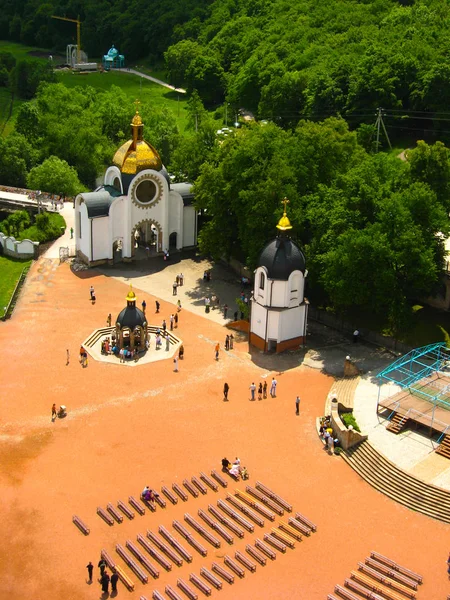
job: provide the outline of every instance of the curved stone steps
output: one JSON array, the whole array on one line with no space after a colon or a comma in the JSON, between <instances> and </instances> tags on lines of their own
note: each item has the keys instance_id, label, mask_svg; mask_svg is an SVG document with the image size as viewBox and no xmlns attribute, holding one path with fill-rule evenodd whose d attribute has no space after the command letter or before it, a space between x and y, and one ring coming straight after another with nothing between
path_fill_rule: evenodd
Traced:
<instances>
[{"instance_id":1,"label":"curved stone steps","mask_svg":"<svg viewBox=\"0 0 450 600\"><path fill-rule=\"evenodd\" d=\"M338 400L338 402L347 408L353 409L354 405L354 398L355 392L359 382L360 378L359 376L348 378L344 378L336 380L331 391L329 395L331 397L335 396Z\"/></svg>"},{"instance_id":2,"label":"curved stone steps","mask_svg":"<svg viewBox=\"0 0 450 600\"><path fill-rule=\"evenodd\" d=\"M406 507L430 517L450 524L450 492L441 488L426 483L401 469L376 450L367 440L359 445L340 454L344 459L360 476L377 490Z\"/></svg>"}]
</instances>

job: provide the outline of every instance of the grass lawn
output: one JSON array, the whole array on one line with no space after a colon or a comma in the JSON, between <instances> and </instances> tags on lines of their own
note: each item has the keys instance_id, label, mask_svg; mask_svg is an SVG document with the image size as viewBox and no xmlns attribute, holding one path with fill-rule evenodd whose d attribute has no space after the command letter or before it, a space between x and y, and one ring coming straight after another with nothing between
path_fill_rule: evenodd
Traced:
<instances>
[{"instance_id":1,"label":"grass lawn","mask_svg":"<svg viewBox=\"0 0 450 600\"><path fill-rule=\"evenodd\" d=\"M103 73L97 72L86 74L76 74L67 71L58 74L59 81L69 88L77 86L90 86L99 90L109 90L112 85L116 85L124 90L131 100L138 98L158 107L163 106L167 106L173 113L177 121L178 126L180 133L185 130L187 119L187 114L186 110L187 100L184 94L179 94L164 87L132 74L125 71L112 71Z\"/></svg>"},{"instance_id":2,"label":"grass lawn","mask_svg":"<svg viewBox=\"0 0 450 600\"><path fill-rule=\"evenodd\" d=\"M4 313L4 309L8 304L23 269L31 264L31 260L23 261L3 256L0 256L0 313L2 317Z\"/></svg>"}]
</instances>

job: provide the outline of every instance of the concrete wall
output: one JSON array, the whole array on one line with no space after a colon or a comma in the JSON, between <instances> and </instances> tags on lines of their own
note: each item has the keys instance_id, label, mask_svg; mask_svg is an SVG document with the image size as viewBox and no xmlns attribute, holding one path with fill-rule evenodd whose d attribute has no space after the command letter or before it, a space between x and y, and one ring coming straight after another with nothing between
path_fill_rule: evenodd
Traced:
<instances>
[{"instance_id":1,"label":"concrete wall","mask_svg":"<svg viewBox=\"0 0 450 600\"><path fill-rule=\"evenodd\" d=\"M264 340L266 332L266 328L267 310L263 307L254 301L252 301L251 308L251 324L250 329L252 333Z\"/></svg>"},{"instance_id":2,"label":"concrete wall","mask_svg":"<svg viewBox=\"0 0 450 600\"><path fill-rule=\"evenodd\" d=\"M332 428L338 439L343 449L346 450L367 439L369 437L351 429L347 429L340 417L339 412L338 401L334 398L331 402L331 422Z\"/></svg>"},{"instance_id":3,"label":"concrete wall","mask_svg":"<svg viewBox=\"0 0 450 600\"><path fill-rule=\"evenodd\" d=\"M92 260L95 261L112 258L112 244L110 244L109 231L109 216L104 217L99 217L92 220L92 227L93 243L94 243L92 255Z\"/></svg>"},{"instance_id":4,"label":"concrete wall","mask_svg":"<svg viewBox=\"0 0 450 600\"><path fill-rule=\"evenodd\" d=\"M183 209L183 234L182 247L186 248L187 247L195 246L197 243L197 212L193 206L185 206Z\"/></svg>"},{"instance_id":5,"label":"concrete wall","mask_svg":"<svg viewBox=\"0 0 450 600\"><path fill-rule=\"evenodd\" d=\"M183 247L183 229L184 225L183 212L183 201L179 193L171 191L169 195L169 214L168 237L173 233L177 233L177 242L176 246L178 250ZM169 242L169 238L167 238L167 246Z\"/></svg>"},{"instance_id":6,"label":"concrete wall","mask_svg":"<svg viewBox=\"0 0 450 600\"><path fill-rule=\"evenodd\" d=\"M13 258L24 259L37 258L38 254L39 243L26 239L27 240L17 241L13 236L7 236L0 232L0 245L2 246L4 254Z\"/></svg>"}]
</instances>

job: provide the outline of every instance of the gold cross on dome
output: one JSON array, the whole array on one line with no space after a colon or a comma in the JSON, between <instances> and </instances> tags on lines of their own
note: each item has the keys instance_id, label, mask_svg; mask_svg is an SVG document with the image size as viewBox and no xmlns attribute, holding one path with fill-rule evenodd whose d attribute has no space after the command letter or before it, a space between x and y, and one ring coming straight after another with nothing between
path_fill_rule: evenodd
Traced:
<instances>
[{"instance_id":1,"label":"gold cross on dome","mask_svg":"<svg viewBox=\"0 0 450 600\"><path fill-rule=\"evenodd\" d=\"M139 99L136 99L134 103L136 107L136 111L138 114L138 110L139 106L141 103Z\"/></svg>"},{"instance_id":2,"label":"gold cross on dome","mask_svg":"<svg viewBox=\"0 0 450 600\"><path fill-rule=\"evenodd\" d=\"M284 203L284 212L286 215L286 206L290 201L285 197L281 202L283 205Z\"/></svg>"}]
</instances>

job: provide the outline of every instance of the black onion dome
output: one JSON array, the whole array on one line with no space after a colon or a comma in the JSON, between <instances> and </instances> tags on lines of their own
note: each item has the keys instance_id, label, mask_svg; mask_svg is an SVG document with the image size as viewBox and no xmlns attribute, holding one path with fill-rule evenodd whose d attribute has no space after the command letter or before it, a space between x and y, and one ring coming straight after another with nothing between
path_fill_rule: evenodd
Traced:
<instances>
[{"instance_id":1,"label":"black onion dome","mask_svg":"<svg viewBox=\"0 0 450 600\"><path fill-rule=\"evenodd\" d=\"M301 250L287 237L281 236L276 238L267 244L262 251L259 258L258 266L266 267L269 279L282 280L288 280L292 272L298 270L304 273L306 266L305 258Z\"/></svg>"},{"instance_id":2,"label":"black onion dome","mask_svg":"<svg viewBox=\"0 0 450 600\"><path fill-rule=\"evenodd\" d=\"M115 323L119 323L121 329L126 327L132 330L137 326L144 327L144 323L146 323L146 318L144 314L141 310L134 306L126 306L119 314Z\"/></svg>"}]
</instances>

